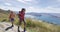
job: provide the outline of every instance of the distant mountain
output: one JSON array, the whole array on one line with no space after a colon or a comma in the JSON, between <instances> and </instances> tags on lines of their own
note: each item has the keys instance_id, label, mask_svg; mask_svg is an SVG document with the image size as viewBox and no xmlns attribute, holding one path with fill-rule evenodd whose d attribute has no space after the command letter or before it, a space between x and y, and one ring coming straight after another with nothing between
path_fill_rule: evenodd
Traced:
<instances>
[{"instance_id":1,"label":"distant mountain","mask_svg":"<svg viewBox=\"0 0 60 32\"><path fill-rule=\"evenodd\" d=\"M32 18L30 17L33 16L31 17L35 19L35 18L39 20L43 20L47 22L56 24L60 24L60 13L36 13L32 12L34 13L27 13L27 15L30 15L31 15L31 16L28 17Z\"/></svg>"},{"instance_id":2,"label":"distant mountain","mask_svg":"<svg viewBox=\"0 0 60 32\"><path fill-rule=\"evenodd\" d=\"M60 18L60 13L36 13L33 12L29 13L25 13L28 15L38 16L47 15L54 17L56 17Z\"/></svg>"},{"instance_id":3,"label":"distant mountain","mask_svg":"<svg viewBox=\"0 0 60 32\"><path fill-rule=\"evenodd\" d=\"M38 13L33 12L29 13L25 13L28 15L38 16L36 17L44 15L49 15L53 17L57 17L60 18L60 13ZM0 13L9 13L10 11L11 10L6 10L0 9ZM17 14L18 14L18 11L13 11Z\"/></svg>"},{"instance_id":4,"label":"distant mountain","mask_svg":"<svg viewBox=\"0 0 60 32\"><path fill-rule=\"evenodd\" d=\"M0 13L9 13L10 11L11 10L6 10L0 9Z\"/></svg>"},{"instance_id":5,"label":"distant mountain","mask_svg":"<svg viewBox=\"0 0 60 32\"><path fill-rule=\"evenodd\" d=\"M60 19L60 13L50 13L48 14L54 17L59 17Z\"/></svg>"}]
</instances>

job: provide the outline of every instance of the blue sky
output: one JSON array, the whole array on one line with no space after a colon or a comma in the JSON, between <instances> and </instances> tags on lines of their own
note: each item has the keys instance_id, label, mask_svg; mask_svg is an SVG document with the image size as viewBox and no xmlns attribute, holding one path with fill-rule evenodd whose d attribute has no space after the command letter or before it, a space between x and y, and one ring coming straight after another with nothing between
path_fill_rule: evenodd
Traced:
<instances>
[{"instance_id":1,"label":"blue sky","mask_svg":"<svg viewBox=\"0 0 60 32\"><path fill-rule=\"evenodd\" d=\"M0 0L0 8L3 9L8 10L9 9L13 11L20 11L21 9L22 8L26 8L26 12L30 12L43 13L60 13L60 0Z\"/></svg>"}]
</instances>

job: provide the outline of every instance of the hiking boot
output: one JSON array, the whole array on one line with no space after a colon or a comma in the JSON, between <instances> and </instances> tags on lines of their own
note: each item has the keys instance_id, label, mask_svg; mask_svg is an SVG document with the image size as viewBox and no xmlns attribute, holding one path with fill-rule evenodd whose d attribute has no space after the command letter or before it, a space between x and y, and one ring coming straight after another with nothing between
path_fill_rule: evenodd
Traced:
<instances>
[{"instance_id":1,"label":"hiking boot","mask_svg":"<svg viewBox=\"0 0 60 32\"><path fill-rule=\"evenodd\" d=\"M7 29L9 28L5 29L5 31L9 30Z\"/></svg>"},{"instance_id":2,"label":"hiking boot","mask_svg":"<svg viewBox=\"0 0 60 32\"><path fill-rule=\"evenodd\" d=\"M13 27L14 27L14 25L10 26Z\"/></svg>"},{"instance_id":3,"label":"hiking boot","mask_svg":"<svg viewBox=\"0 0 60 32\"><path fill-rule=\"evenodd\" d=\"M19 29L18 32L20 32Z\"/></svg>"},{"instance_id":4,"label":"hiking boot","mask_svg":"<svg viewBox=\"0 0 60 32\"><path fill-rule=\"evenodd\" d=\"M24 32L26 31L26 28L24 28Z\"/></svg>"}]
</instances>

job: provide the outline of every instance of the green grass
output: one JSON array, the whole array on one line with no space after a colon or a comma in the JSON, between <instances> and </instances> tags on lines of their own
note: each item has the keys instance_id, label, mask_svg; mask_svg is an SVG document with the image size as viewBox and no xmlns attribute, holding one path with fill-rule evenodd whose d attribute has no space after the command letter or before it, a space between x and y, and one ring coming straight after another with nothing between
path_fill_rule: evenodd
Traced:
<instances>
[{"instance_id":1,"label":"green grass","mask_svg":"<svg viewBox=\"0 0 60 32\"><path fill-rule=\"evenodd\" d=\"M58 26L51 24L43 22L37 22L38 20L37 21L33 21L29 19L27 22L27 26L28 24L27 28L28 26L31 32L31 30L34 32L58 32L59 31L60 32L59 30L60 30L59 28L58 30ZM29 21L29 22L28 23L28 21ZM29 23L30 23L30 24L29 25ZM31 27L31 28L30 29L30 27Z\"/></svg>"},{"instance_id":2,"label":"green grass","mask_svg":"<svg viewBox=\"0 0 60 32\"><path fill-rule=\"evenodd\" d=\"M40 20L36 20L28 18L24 20L26 20L26 25L27 31L32 32L60 32L60 26L48 23L41 20L39 21ZM10 22L9 21L8 15L9 16L8 14L0 13L0 22L2 22L2 20L6 19L6 22ZM19 24L19 20L17 16L15 18L14 24L17 25ZM22 26L23 28L23 23Z\"/></svg>"}]
</instances>

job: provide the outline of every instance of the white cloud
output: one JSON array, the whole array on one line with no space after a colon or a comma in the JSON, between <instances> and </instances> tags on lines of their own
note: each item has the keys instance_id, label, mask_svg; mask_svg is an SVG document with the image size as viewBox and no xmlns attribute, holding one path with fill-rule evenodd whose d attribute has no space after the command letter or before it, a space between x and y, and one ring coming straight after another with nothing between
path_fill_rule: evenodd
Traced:
<instances>
[{"instance_id":1,"label":"white cloud","mask_svg":"<svg viewBox=\"0 0 60 32\"><path fill-rule=\"evenodd\" d=\"M29 1L30 2L34 0L16 0L21 2L25 2Z\"/></svg>"},{"instance_id":2,"label":"white cloud","mask_svg":"<svg viewBox=\"0 0 60 32\"><path fill-rule=\"evenodd\" d=\"M18 1L25 4L30 4L35 3L35 4L39 2L35 0L16 0Z\"/></svg>"},{"instance_id":3,"label":"white cloud","mask_svg":"<svg viewBox=\"0 0 60 32\"><path fill-rule=\"evenodd\" d=\"M7 3L4 4L10 6L13 4Z\"/></svg>"},{"instance_id":4,"label":"white cloud","mask_svg":"<svg viewBox=\"0 0 60 32\"><path fill-rule=\"evenodd\" d=\"M32 0L23 0L26 1L34 1Z\"/></svg>"},{"instance_id":5,"label":"white cloud","mask_svg":"<svg viewBox=\"0 0 60 32\"><path fill-rule=\"evenodd\" d=\"M23 0L16 0L22 3L27 4L27 2Z\"/></svg>"},{"instance_id":6,"label":"white cloud","mask_svg":"<svg viewBox=\"0 0 60 32\"><path fill-rule=\"evenodd\" d=\"M16 7L4 6L0 6L0 9L9 10L15 11L19 11L21 9L17 7Z\"/></svg>"},{"instance_id":7,"label":"white cloud","mask_svg":"<svg viewBox=\"0 0 60 32\"><path fill-rule=\"evenodd\" d=\"M28 9L27 7L27 12L31 12L42 13L60 13L60 8L56 8L50 7L42 8L30 7Z\"/></svg>"},{"instance_id":8,"label":"white cloud","mask_svg":"<svg viewBox=\"0 0 60 32\"><path fill-rule=\"evenodd\" d=\"M40 1L37 0L15 0L21 3L24 3L24 4L29 4L29 5L32 4L33 6L30 6L30 7L27 6L26 8L28 9L26 9L27 11L26 12L36 12L36 13L60 13L60 8L53 8L57 6L60 6L59 4L60 4L60 2L57 2L57 1L60 1L60 0L55 0L55 1L54 0L51 0L52 2L51 2L52 4L51 4L51 8L49 4L48 7L45 7L45 8L40 8L40 6L39 6L40 4L38 5L38 7L33 7L34 6L34 4L37 4L39 2L40 3ZM19 11L21 7L20 8L17 8L17 7L11 7L12 4L13 2L12 0L6 0L6 2L5 5L7 5L7 6L0 6L0 8L3 8L3 9L10 9L15 11ZM47 3L44 3L44 5ZM10 6L10 7L7 7L7 6ZM12 2L11 4L10 2ZM23 7L23 5L21 5ZM18 5L15 5L18 6ZM15 2L15 1L14 1ZM16 2L17 3L17 2ZM48 2L49 3L49 2ZM39 8L38 7L39 7Z\"/></svg>"},{"instance_id":9,"label":"white cloud","mask_svg":"<svg viewBox=\"0 0 60 32\"><path fill-rule=\"evenodd\" d=\"M45 12L46 13L60 13L60 8L48 7L47 7L43 9Z\"/></svg>"},{"instance_id":10,"label":"white cloud","mask_svg":"<svg viewBox=\"0 0 60 32\"><path fill-rule=\"evenodd\" d=\"M26 13L29 12L27 13L31 12L42 13L60 13L60 8L56 8L50 7L42 8L34 7L30 6L32 7L26 7ZM14 7L4 6L0 6L1 10L2 9L8 10L9 9L13 11L20 11L22 9L20 8Z\"/></svg>"},{"instance_id":11,"label":"white cloud","mask_svg":"<svg viewBox=\"0 0 60 32\"><path fill-rule=\"evenodd\" d=\"M59 1L60 1L60 0L56 0Z\"/></svg>"},{"instance_id":12,"label":"white cloud","mask_svg":"<svg viewBox=\"0 0 60 32\"><path fill-rule=\"evenodd\" d=\"M25 2L22 0L17 0L17 1L21 2Z\"/></svg>"},{"instance_id":13,"label":"white cloud","mask_svg":"<svg viewBox=\"0 0 60 32\"><path fill-rule=\"evenodd\" d=\"M40 9L33 7L29 7L25 10L27 10L27 12L38 12Z\"/></svg>"},{"instance_id":14,"label":"white cloud","mask_svg":"<svg viewBox=\"0 0 60 32\"><path fill-rule=\"evenodd\" d=\"M60 0L55 0L58 2L60 2Z\"/></svg>"}]
</instances>

